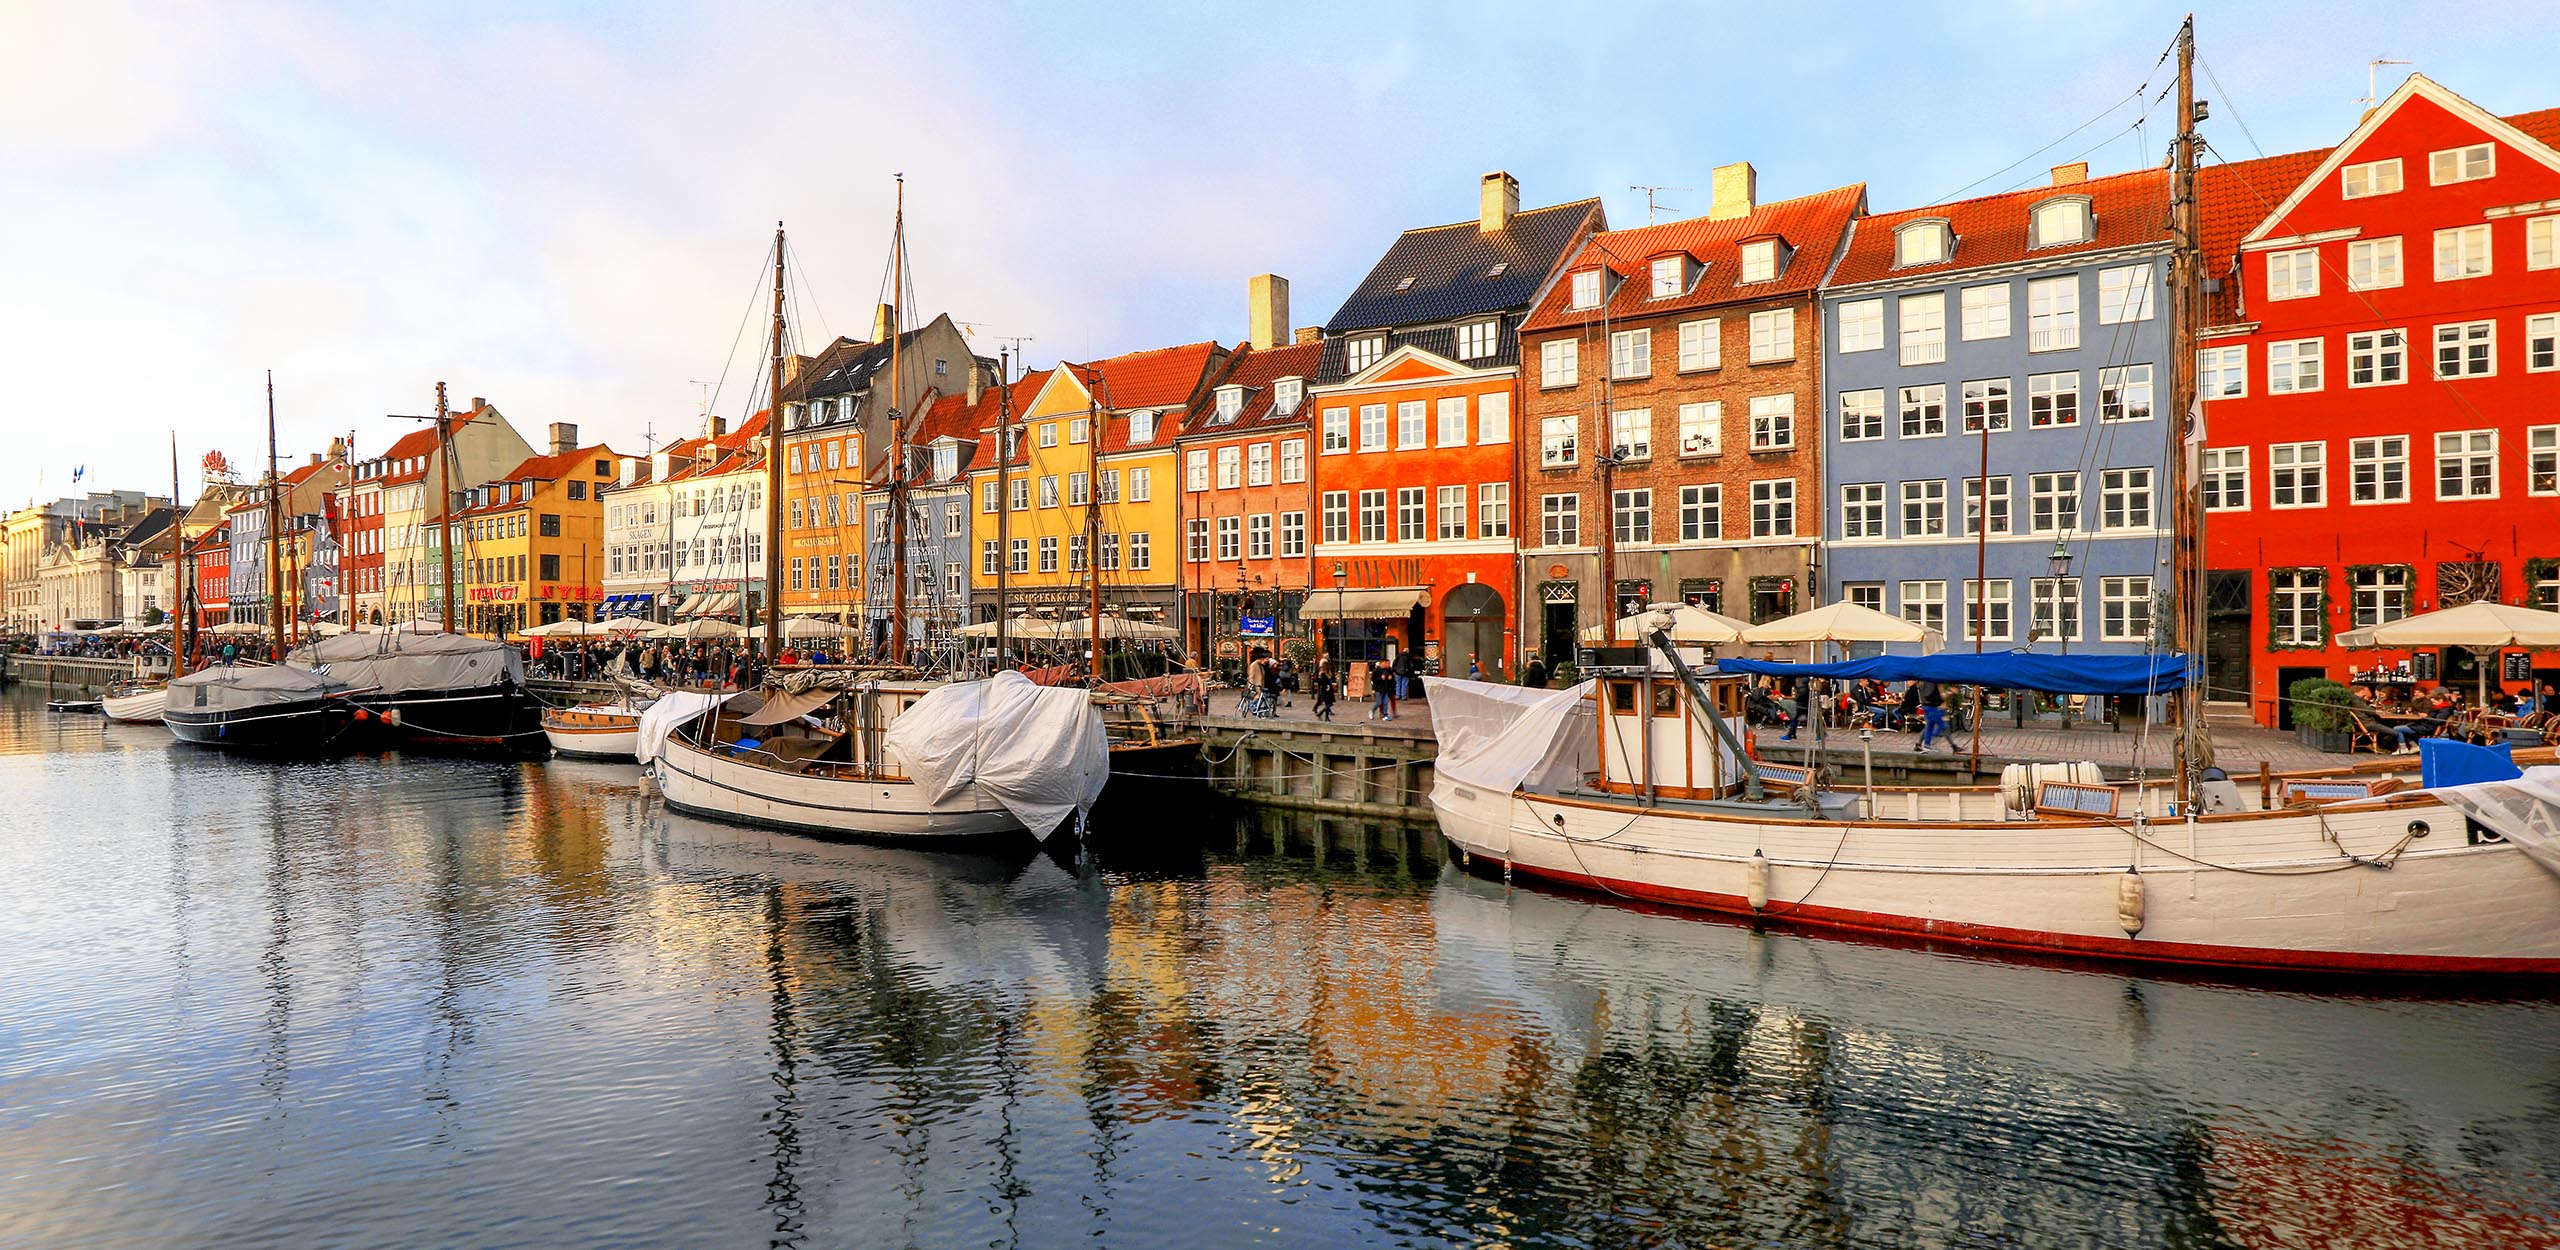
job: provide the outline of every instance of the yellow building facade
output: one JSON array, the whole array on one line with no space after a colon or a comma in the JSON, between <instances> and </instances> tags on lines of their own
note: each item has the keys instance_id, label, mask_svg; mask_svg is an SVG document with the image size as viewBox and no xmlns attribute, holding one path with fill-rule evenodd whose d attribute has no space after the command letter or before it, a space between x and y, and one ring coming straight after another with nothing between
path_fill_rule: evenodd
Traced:
<instances>
[{"instance_id":1,"label":"yellow building facade","mask_svg":"<svg viewBox=\"0 0 2560 1250\"><path fill-rule=\"evenodd\" d=\"M462 623L470 633L500 638L561 619L593 619L595 605L603 598L603 491L619 479L622 457L600 444L529 458L503 477L472 490L467 507L456 514L456 566Z\"/></svg>"}]
</instances>

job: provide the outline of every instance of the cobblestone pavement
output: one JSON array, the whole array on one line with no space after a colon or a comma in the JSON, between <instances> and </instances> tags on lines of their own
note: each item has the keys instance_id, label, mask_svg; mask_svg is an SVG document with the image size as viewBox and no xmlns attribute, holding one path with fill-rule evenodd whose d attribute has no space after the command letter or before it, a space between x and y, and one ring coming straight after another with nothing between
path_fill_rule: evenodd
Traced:
<instances>
[{"instance_id":1,"label":"cobblestone pavement","mask_svg":"<svg viewBox=\"0 0 2560 1250\"><path fill-rule=\"evenodd\" d=\"M2017 728L2002 723L1996 713L1984 724L1980 750L1985 759L2074 761L2087 760L2110 766L2132 767L2138 750L2146 764L2166 770L2175 743L2163 727L2155 727L2148 739L2129 724L2120 733L2100 724ZM2256 725L2214 724L2216 762L2236 778L2255 773L2261 760L2277 771L2337 766L2374 757L2327 754L2301 744L2291 734ZM1878 756L1916 752L1917 734L1881 731L1872 744ZM1428 732L1429 706L1419 701L1403 701L1394 727ZM1277 711L1277 721L1313 723L1313 696L1301 692ZM1367 725L1371 705L1364 701L1337 703L1332 722L1348 726ZM1224 717L1239 716L1239 693L1233 690L1212 691L1209 714ZM1824 743L1855 759L1858 745L1853 731L1827 729ZM1970 734L1956 734L1957 755L1971 749ZM1765 745L1778 743L1775 731L1763 731L1758 740Z\"/></svg>"}]
</instances>

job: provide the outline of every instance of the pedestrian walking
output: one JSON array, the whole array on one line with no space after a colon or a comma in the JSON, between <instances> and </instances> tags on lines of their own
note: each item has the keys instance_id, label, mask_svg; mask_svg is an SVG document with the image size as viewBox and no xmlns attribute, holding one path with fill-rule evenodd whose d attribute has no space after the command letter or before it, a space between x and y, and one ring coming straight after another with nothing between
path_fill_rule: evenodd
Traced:
<instances>
[{"instance_id":1,"label":"pedestrian walking","mask_svg":"<svg viewBox=\"0 0 2560 1250\"><path fill-rule=\"evenodd\" d=\"M1369 720L1393 720L1394 714L1392 672L1383 661L1373 661L1367 666L1366 675L1372 691L1373 704Z\"/></svg>"},{"instance_id":2,"label":"pedestrian walking","mask_svg":"<svg viewBox=\"0 0 2560 1250\"><path fill-rule=\"evenodd\" d=\"M1917 682L1917 696L1923 717L1923 728L1919 748L1923 752L1928 751L1931 741L1943 738L1950 753L1956 751L1945 718L1945 696L1938 684L1933 681Z\"/></svg>"}]
</instances>

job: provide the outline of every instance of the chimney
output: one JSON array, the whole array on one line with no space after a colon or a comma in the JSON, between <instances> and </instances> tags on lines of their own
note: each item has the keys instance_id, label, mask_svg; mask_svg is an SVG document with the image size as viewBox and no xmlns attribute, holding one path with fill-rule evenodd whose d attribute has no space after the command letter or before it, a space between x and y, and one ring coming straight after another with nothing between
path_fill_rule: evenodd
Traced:
<instances>
[{"instance_id":1,"label":"chimney","mask_svg":"<svg viewBox=\"0 0 2560 1250\"><path fill-rule=\"evenodd\" d=\"M324 456L320 453L310 453L309 458L310 467L316 468L320 467L324 461Z\"/></svg>"},{"instance_id":2,"label":"chimney","mask_svg":"<svg viewBox=\"0 0 2560 1250\"><path fill-rule=\"evenodd\" d=\"M479 411L487 406L487 401L481 397L472 397L468 411L475 412Z\"/></svg>"},{"instance_id":3,"label":"chimney","mask_svg":"<svg viewBox=\"0 0 2560 1250\"><path fill-rule=\"evenodd\" d=\"M1714 168L1712 176L1712 204L1708 219L1717 221L1743 218L1753 213L1756 203L1756 171L1749 162L1738 162Z\"/></svg>"},{"instance_id":4,"label":"chimney","mask_svg":"<svg viewBox=\"0 0 2560 1250\"><path fill-rule=\"evenodd\" d=\"M578 447L577 427L574 423L554 422L549 425L550 454L558 455Z\"/></svg>"},{"instance_id":5,"label":"chimney","mask_svg":"<svg viewBox=\"0 0 2560 1250\"><path fill-rule=\"evenodd\" d=\"M1510 219L1519 211L1519 185L1516 179L1504 171L1493 171L1482 176L1480 191L1480 232L1489 233L1506 229Z\"/></svg>"},{"instance_id":6,"label":"chimney","mask_svg":"<svg viewBox=\"0 0 2560 1250\"><path fill-rule=\"evenodd\" d=\"M710 439L717 439L725 436L728 431L726 418L714 415L709 418Z\"/></svg>"},{"instance_id":7,"label":"chimney","mask_svg":"<svg viewBox=\"0 0 2560 1250\"><path fill-rule=\"evenodd\" d=\"M1295 332L1294 341L1299 344L1319 343L1322 339L1322 327L1318 326L1299 327Z\"/></svg>"},{"instance_id":8,"label":"chimney","mask_svg":"<svg viewBox=\"0 0 2560 1250\"><path fill-rule=\"evenodd\" d=\"M885 302L877 305L873 330L873 342L878 343L888 342L894 335L897 322L897 309L894 304Z\"/></svg>"},{"instance_id":9,"label":"chimney","mask_svg":"<svg viewBox=\"0 0 2560 1250\"><path fill-rule=\"evenodd\" d=\"M966 402L969 406L974 407L981 402L984 389L986 370L982 364L973 360L968 370Z\"/></svg>"},{"instance_id":10,"label":"chimney","mask_svg":"<svg viewBox=\"0 0 2560 1250\"><path fill-rule=\"evenodd\" d=\"M1278 346L1289 325L1289 284L1286 278L1273 274L1253 276L1248 282L1249 343L1256 349L1267 349Z\"/></svg>"},{"instance_id":11,"label":"chimney","mask_svg":"<svg viewBox=\"0 0 2560 1250\"><path fill-rule=\"evenodd\" d=\"M2089 163L2084 160L2068 164L2051 167L2051 184L2056 187L2083 183L2088 179Z\"/></svg>"}]
</instances>

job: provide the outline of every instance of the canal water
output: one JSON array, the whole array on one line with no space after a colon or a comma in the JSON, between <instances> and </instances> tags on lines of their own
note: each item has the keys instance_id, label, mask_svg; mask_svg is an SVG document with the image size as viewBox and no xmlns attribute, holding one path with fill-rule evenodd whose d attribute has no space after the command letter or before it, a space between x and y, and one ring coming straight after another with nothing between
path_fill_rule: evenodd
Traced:
<instances>
[{"instance_id":1,"label":"canal water","mask_svg":"<svg viewBox=\"0 0 2560 1250\"><path fill-rule=\"evenodd\" d=\"M0 1245L36 1247L1450 1246L2521 1247L2560 1245L2560 1011L2545 1003L2364 1001L2178 983L1779 936L1467 878L1422 834L1154 801L1104 813L1095 854L948 855L827 843L668 815L629 767L376 758L277 767L176 747L163 731L48 715L23 691L0 703Z\"/></svg>"}]
</instances>

